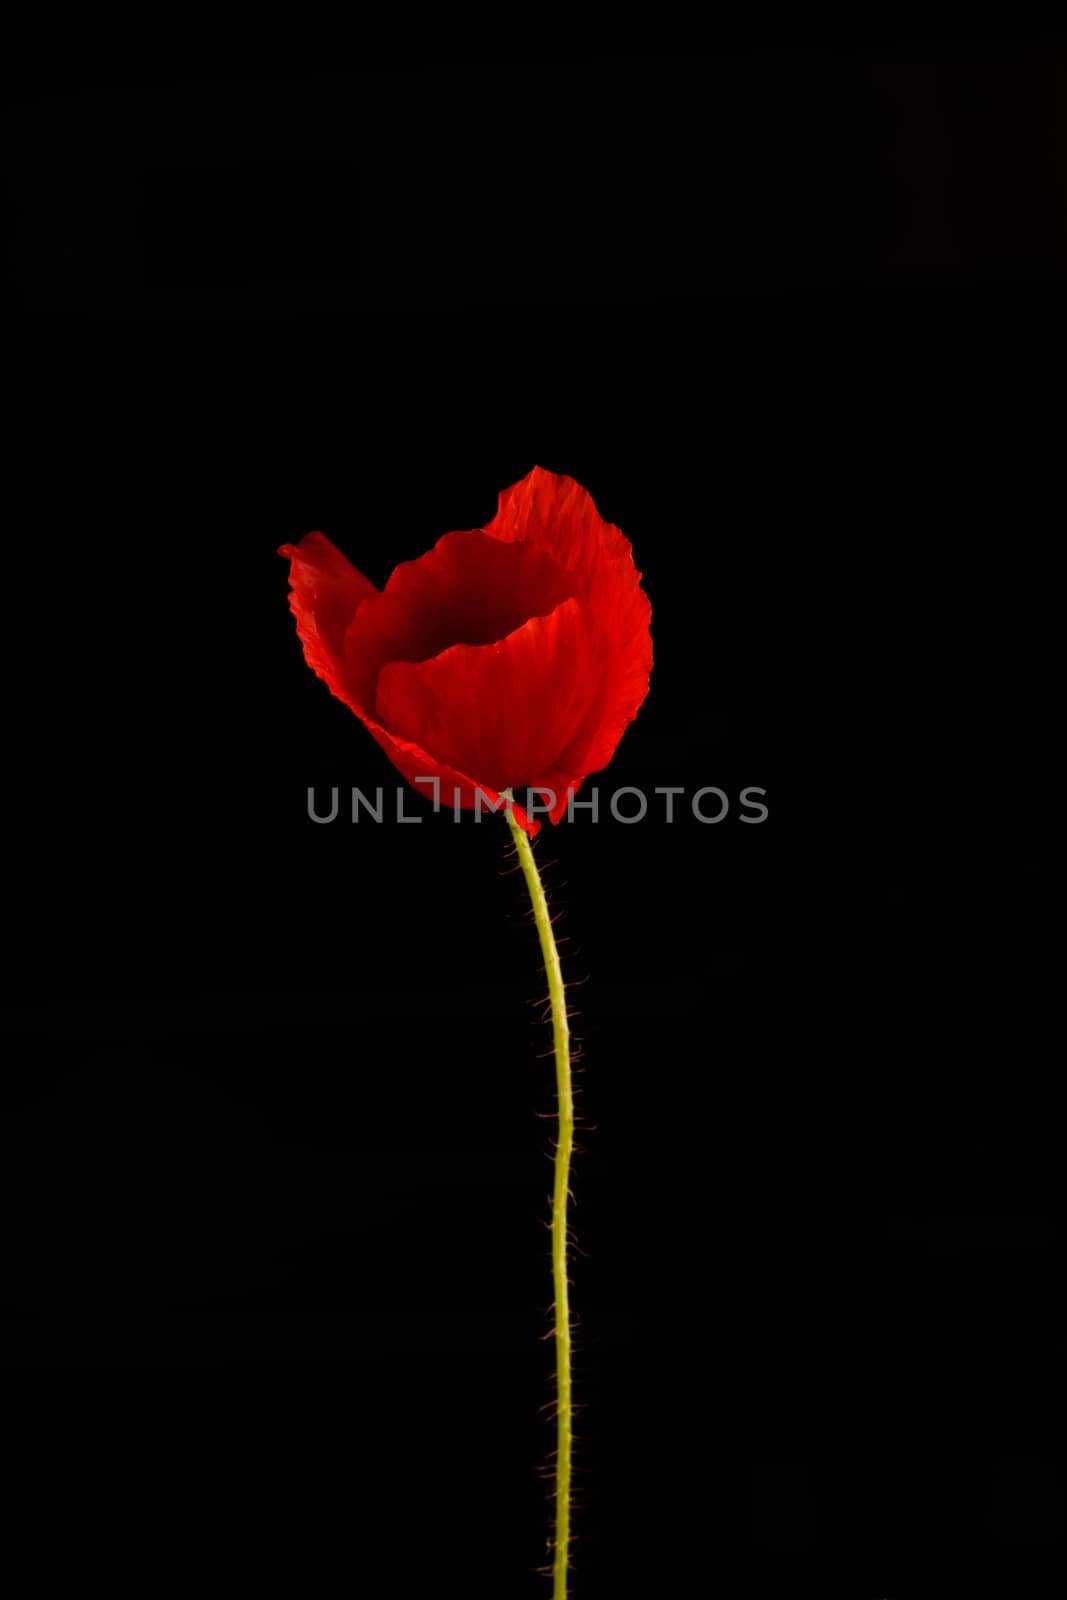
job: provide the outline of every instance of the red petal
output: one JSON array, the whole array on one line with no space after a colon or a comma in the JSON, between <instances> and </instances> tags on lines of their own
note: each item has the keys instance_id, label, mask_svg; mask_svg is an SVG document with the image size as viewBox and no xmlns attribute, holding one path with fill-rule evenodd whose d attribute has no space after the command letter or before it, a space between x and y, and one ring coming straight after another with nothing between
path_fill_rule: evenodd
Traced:
<instances>
[{"instance_id":1,"label":"red petal","mask_svg":"<svg viewBox=\"0 0 1067 1600\"><path fill-rule=\"evenodd\" d=\"M594 699L583 723L558 758L559 768L583 776L607 767L627 726L634 718L647 695L653 659L650 627L651 607L647 595L636 585L612 584L610 598L588 602L599 623L597 651L602 670Z\"/></svg>"},{"instance_id":2,"label":"red petal","mask_svg":"<svg viewBox=\"0 0 1067 1600\"><path fill-rule=\"evenodd\" d=\"M437 798L441 809L452 810L458 794L460 810L475 810L476 791L480 792L479 806L488 815L499 800L502 791L485 781L473 778L431 755L417 742L400 737L383 727L379 721L360 714L367 728L400 772L424 798L431 801ZM513 809L514 818L532 838L540 831L541 821L529 818L522 806L515 802ZM439 784L436 794L433 785L425 780L437 777Z\"/></svg>"},{"instance_id":3,"label":"red petal","mask_svg":"<svg viewBox=\"0 0 1067 1600\"><path fill-rule=\"evenodd\" d=\"M290 607L294 615L307 662L336 695L351 705L352 699L344 680L344 640L346 632L362 604L378 591L321 532L311 532L294 545L284 544L278 552L290 560Z\"/></svg>"},{"instance_id":4,"label":"red petal","mask_svg":"<svg viewBox=\"0 0 1067 1600\"><path fill-rule=\"evenodd\" d=\"M558 753L558 772L575 774L575 781L608 765L622 735L647 696L653 657L650 627L651 605L640 585L641 575L634 564L631 543L617 527L602 520L589 493L573 479L535 467L527 477L500 494L497 515L484 532L507 542L521 541L548 552L558 564L584 581L585 605L596 640L594 654L599 670L585 719ZM551 819L558 821L559 804Z\"/></svg>"},{"instance_id":5,"label":"red petal","mask_svg":"<svg viewBox=\"0 0 1067 1600\"><path fill-rule=\"evenodd\" d=\"M483 646L457 645L422 663L392 662L383 667L377 680L376 711L381 721L396 733L416 740L441 760L472 774L499 790L535 784L555 765L560 749L567 747L586 721L598 679L594 634L582 603L572 598L557 606L548 616L533 618L500 641Z\"/></svg>"},{"instance_id":6,"label":"red petal","mask_svg":"<svg viewBox=\"0 0 1067 1600\"><path fill-rule=\"evenodd\" d=\"M589 583L603 568L618 564L629 569L636 582L640 576L633 567L631 543L618 528L602 519L589 492L567 475L551 473L535 466L527 477L499 494L497 514L484 530L487 535L502 542L522 542L546 552L561 567Z\"/></svg>"},{"instance_id":7,"label":"red petal","mask_svg":"<svg viewBox=\"0 0 1067 1600\"><path fill-rule=\"evenodd\" d=\"M437 778L441 806L452 807L455 792L459 790L461 807L474 807L476 780L441 763L414 741L393 735L370 714L358 696L344 657L344 640L347 629L364 603L379 593L319 531L308 535L296 545L285 544L278 552L290 560L290 604L309 665L359 717L399 771L425 799L432 801L435 795L431 783L414 783L415 778ZM540 821L529 819L521 806L514 805L515 818L533 837L540 829ZM481 784L487 798L483 803L487 806L499 801L499 792Z\"/></svg>"},{"instance_id":8,"label":"red petal","mask_svg":"<svg viewBox=\"0 0 1067 1600\"><path fill-rule=\"evenodd\" d=\"M369 706L373 701L378 670L386 663L425 661L456 645L484 645L504 638L532 617L546 615L577 590L576 580L561 570L546 553L532 545L502 543L477 530L447 533L424 556L397 566L382 592L362 607L346 639L345 653L358 694Z\"/></svg>"}]
</instances>

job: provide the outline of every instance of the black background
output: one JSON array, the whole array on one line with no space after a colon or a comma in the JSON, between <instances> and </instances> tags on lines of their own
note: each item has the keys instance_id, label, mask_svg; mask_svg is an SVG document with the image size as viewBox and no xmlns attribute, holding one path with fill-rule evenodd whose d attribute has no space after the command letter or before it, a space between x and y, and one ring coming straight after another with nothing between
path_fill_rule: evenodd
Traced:
<instances>
[{"instance_id":1,"label":"black background","mask_svg":"<svg viewBox=\"0 0 1067 1600\"><path fill-rule=\"evenodd\" d=\"M320 528L377 584L448 530L481 526L533 463L575 476L631 540L654 608L652 692L597 788L718 785L733 803L716 826L655 801L640 824L582 818L541 835L583 1047L576 1191L579 1438L574 1597L723 1586L735 1594L1045 1593L1062 1548L1061 1248L1051 951L1053 549L1062 533L1062 303L1067 227L1064 53L1054 39L804 40L751 35L708 53L384 50L255 65L208 48L27 55L10 83L14 464L7 553L6 973L0 1358L9 1469L4 1545L25 1543L38 1570L100 1574L120 1593L205 1581L310 1592L542 1594L552 1360L547 1222L553 1089L535 942L502 825L437 815L408 791L413 825L309 821L306 790L397 788L387 758L302 662L276 546ZM767 789L768 821L744 825L736 799L747 784Z\"/></svg>"}]
</instances>

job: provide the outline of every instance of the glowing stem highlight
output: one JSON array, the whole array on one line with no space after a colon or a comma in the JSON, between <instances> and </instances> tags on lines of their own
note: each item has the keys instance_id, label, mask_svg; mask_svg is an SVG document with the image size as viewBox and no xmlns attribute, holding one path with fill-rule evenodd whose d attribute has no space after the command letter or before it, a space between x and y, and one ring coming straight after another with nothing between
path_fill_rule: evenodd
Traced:
<instances>
[{"instance_id":1,"label":"glowing stem highlight","mask_svg":"<svg viewBox=\"0 0 1067 1600\"><path fill-rule=\"evenodd\" d=\"M564 980L548 907L529 837L513 818L509 794L507 816L529 894L543 957L551 1005L558 1102L558 1132L555 1156L551 1234L557 1383L557 1439L555 1473L555 1521L553 1575L553 1600L566 1600L570 1521L572 1418L571 1336L567 1251L567 1207L574 1129L574 1110L570 1055L570 1041Z\"/></svg>"}]
</instances>

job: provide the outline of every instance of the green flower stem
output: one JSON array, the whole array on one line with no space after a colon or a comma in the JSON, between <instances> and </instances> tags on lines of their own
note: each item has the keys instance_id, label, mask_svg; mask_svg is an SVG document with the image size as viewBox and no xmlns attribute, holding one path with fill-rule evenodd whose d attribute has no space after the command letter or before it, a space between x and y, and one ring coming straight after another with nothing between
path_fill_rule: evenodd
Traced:
<instances>
[{"instance_id":1,"label":"green flower stem","mask_svg":"<svg viewBox=\"0 0 1067 1600\"><path fill-rule=\"evenodd\" d=\"M554 1168L554 1188L551 1229L557 1381L556 1385L557 1441L555 1472L555 1527L553 1573L553 1600L566 1600L570 1523L572 1416L571 1336L567 1259L567 1205L574 1130L574 1103L571 1077L570 1042L564 979L548 906L529 837L513 818L510 793L506 794L507 816L531 901L547 977L552 1018L558 1101L558 1132Z\"/></svg>"}]
</instances>

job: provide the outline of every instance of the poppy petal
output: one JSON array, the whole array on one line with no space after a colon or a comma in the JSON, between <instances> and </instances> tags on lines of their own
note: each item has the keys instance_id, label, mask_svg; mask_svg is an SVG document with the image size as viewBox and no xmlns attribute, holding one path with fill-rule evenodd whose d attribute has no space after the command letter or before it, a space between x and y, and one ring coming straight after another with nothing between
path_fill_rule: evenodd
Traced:
<instances>
[{"instance_id":1,"label":"poppy petal","mask_svg":"<svg viewBox=\"0 0 1067 1600\"><path fill-rule=\"evenodd\" d=\"M599 678L595 652L595 636L581 602L571 597L546 616L533 618L501 640L482 646L454 645L426 662L390 662L382 668L377 682L376 715L393 733L416 739L441 762L477 774L499 791L507 787L518 790L539 782L586 723Z\"/></svg>"},{"instance_id":2,"label":"poppy petal","mask_svg":"<svg viewBox=\"0 0 1067 1600\"><path fill-rule=\"evenodd\" d=\"M628 725L635 718L648 693L652 664L651 605L642 588L620 582L613 584L607 602L610 627L600 629L599 657L601 672L587 718L558 758L563 769L584 775L601 770L609 764Z\"/></svg>"},{"instance_id":3,"label":"poppy petal","mask_svg":"<svg viewBox=\"0 0 1067 1600\"><path fill-rule=\"evenodd\" d=\"M393 735L368 713L358 696L344 657L345 632L363 603L380 592L319 532L306 535L297 545L284 544L278 552L290 560L290 604L308 663L334 694L355 712L399 771L425 799L434 800L433 779L437 779L440 805L451 806L458 791L461 807L474 808L476 787L483 788L487 807L497 804L501 795L462 772L443 765L414 741ZM542 825L517 804L512 808L517 821L533 837Z\"/></svg>"},{"instance_id":4,"label":"poppy petal","mask_svg":"<svg viewBox=\"0 0 1067 1600\"><path fill-rule=\"evenodd\" d=\"M460 810L473 810L478 804L483 811L496 810L502 791L441 761L416 742L399 736L382 726L380 722L359 712L363 722L378 744L401 773L424 798L436 801L442 809L451 809L458 803ZM523 807L516 802L513 806L513 816L531 837L535 837L541 827L540 821L529 816ZM430 781L436 779L437 787Z\"/></svg>"},{"instance_id":5,"label":"poppy petal","mask_svg":"<svg viewBox=\"0 0 1067 1600\"><path fill-rule=\"evenodd\" d=\"M346 631L363 603L378 591L321 532L311 532L298 542L281 546L278 553L290 560L290 605L308 664L338 697L354 705L344 679L344 642Z\"/></svg>"},{"instance_id":6,"label":"poppy petal","mask_svg":"<svg viewBox=\"0 0 1067 1600\"><path fill-rule=\"evenodd\" d=\"M447 533L423 557L397 565L383 590L360 608L345 639L345 656L358 694L368 705L372 704L378 671L388 662L426 661L455 645L480 646L503 639L532 617L546 615L579 588L575 578L561 569L546 552L532 545L506 544L476 530Z\"/></svg>"},{"instance_id":7,"label":"poppy petal","mask_svg":"<svg viewBox=\"0 0 1067 1600\"><path fill-rule=\"evenodd\" d=\"M499 494L497 515L484 528L485 535L504 542L522 542L545 551L562 568L588 583L606 566L617 564L633 566L631 544L621 530L601 517L589 492L573 478L534 467L526 477Z\"/></svg>"},{"instance_id":8,"label":"poppy petal","mask_svg":"<svg viewBox=\"0 0 1067 1600\"><path fill-rule=\"evenodd\" d=\"M497 515L484 531L504 541L525 541L549 552L556 563L583 581L586 607L599 640L595 655L599 675L586 718L560 756L560 769L584 776L608 765L625 730L647 696L652 665L651 608L626 535L601 517L590 494L572 478L535 467L527 477L500 494Z\"/></svg>"}]
</instances>

